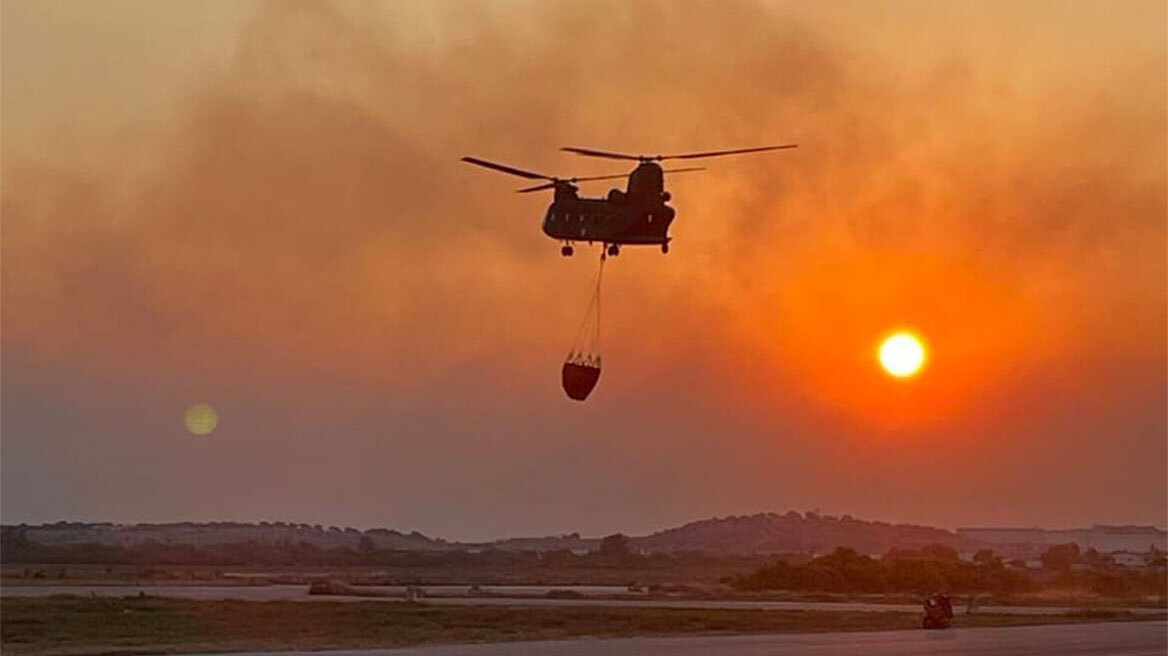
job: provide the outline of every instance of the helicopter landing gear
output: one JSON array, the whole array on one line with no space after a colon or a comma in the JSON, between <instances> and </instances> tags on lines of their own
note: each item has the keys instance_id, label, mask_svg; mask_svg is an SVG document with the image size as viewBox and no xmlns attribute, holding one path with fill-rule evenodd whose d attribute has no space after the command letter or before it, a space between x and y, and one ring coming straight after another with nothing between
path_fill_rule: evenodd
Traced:
<instances>
[{"instance_id":1,"label":"helicopter landing gear","mask_svg":"<svg viewBox=\"0 0 1168 656\"><path fill-rule=\"evenodd\" d=\"M670 248L668 243L662 243L661 246L661 252L664 254L668 254Z\"/></svg>"},{"instance_id":2,"label":"helicopter landing gear","mask_svg":"<svg viewBox=\"0 0 1168 656\"><path fill-rule=\"evenodd\" d=\"M607 254L614 257L619 255L620 252L619 245L615 244L610 244L607 249Z\"/></svg>"},{"instance_id":3,"label":"helicopter landing gear","mask_svg":"<svg viewBox=\"0 0 1168 656\"><path fill-rule=\"evenodd\" d=\"M565 244L561 249L561 255L564 257L571 257L574 252L573 246L570 244Z\"/></svg>"}]
</instances>

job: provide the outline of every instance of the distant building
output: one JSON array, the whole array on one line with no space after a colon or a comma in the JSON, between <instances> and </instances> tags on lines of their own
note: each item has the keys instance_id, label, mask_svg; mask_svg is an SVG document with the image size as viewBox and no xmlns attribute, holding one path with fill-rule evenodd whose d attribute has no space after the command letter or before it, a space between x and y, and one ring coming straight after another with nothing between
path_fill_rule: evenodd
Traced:
<instances>
[{"instance_id":1,"label":"distant building","mask_svg":"<svg viewBox=\"0 0 1168 656\"><path fill-rule=\"evenodd\" d=\"M1140 553L1118 552L1112 554L1116 565L1128 567L1145 567L1147 564L1147 558L1145 554Z\"/></svg>"},{"instance_id":2,"label":"distant building","mask_svg":"<svg viewBox=\"0 0 1168 656\"><path fill-rule=\"evenodd\" d=\"M1052 530L1039 528L959 528L956 535L967 544L975 544L1013 548L1004 551L1043 550L1051 545L1075 543L1084 551L1094 549L1101 553L1131 552L1143 554L1154 549L1162 551L1168 550L1168 531L1151 526L1120 526L1096 525L1089 528Z\"/></svg>"}]
</instances>

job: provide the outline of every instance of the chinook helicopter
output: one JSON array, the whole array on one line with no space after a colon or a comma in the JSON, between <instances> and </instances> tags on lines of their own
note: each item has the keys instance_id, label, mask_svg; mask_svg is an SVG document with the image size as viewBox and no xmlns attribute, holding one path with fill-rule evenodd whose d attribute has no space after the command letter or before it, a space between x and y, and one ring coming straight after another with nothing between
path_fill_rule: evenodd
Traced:
<instances>
[{"instance_id":1,"label":"chinook helicopter","mask_svg":"<svg viewBox=\"0 0 1168 656\"><path fill-rule=\"evenodd\" d=\"M668 234L669 227L675 216L675 210L667 204L672 195L664 189L664 174L705 170L700 166L665 170L659 163L668 160L687 160L795 148L796 144L779 145L672 155L632 155L566 146L560 150L584 156L639 162L629 175L626 190L612 189L606 198L583 198L578 195L578 182L624 178L625 174L562 178L520 169L473 157L463 157L462 161L528 179L548 181L541 184L517 190L522 193L553 189L553 200L544 217L542 229L549 237L563 242L561 253L566 258L574 253L573 243L578 241L599 242L605 247L601 255L618 256L622 245L658 245L664 253L668 253L671 238Z\"/></svg>"}]
</instances>

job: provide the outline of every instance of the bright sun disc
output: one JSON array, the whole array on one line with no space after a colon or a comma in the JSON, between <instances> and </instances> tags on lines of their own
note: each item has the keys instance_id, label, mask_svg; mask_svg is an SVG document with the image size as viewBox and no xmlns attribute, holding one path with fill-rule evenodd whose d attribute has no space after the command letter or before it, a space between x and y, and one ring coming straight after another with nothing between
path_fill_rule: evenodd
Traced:
<instances>
[{"instance_id":1,"label":"bright sun disc","mask_svg":"<svg viewBox=\"0 0 1168 656\"><path fill-rule=\"evenodd\" d=\"M218 412L210 404L198 403L188 407L184 415L184 424L188 431L193 434L199 436L207 435L214 431L219 422Z\"/></svg>"},{"instance_id":2,"label":"bright sun disc","mask_svg":"<svg viewBox=\"0 0 1168 656\"><path fill-rule=\"evenodd\" d=\"M924 346L919 338L911 333L905 332L897 332L886 338L882 343L879 349L879 360L884 369L890 374L899 378L905 378L913 375L920 371L925 361L926 355Z\"/></svg>"}]
</instances>

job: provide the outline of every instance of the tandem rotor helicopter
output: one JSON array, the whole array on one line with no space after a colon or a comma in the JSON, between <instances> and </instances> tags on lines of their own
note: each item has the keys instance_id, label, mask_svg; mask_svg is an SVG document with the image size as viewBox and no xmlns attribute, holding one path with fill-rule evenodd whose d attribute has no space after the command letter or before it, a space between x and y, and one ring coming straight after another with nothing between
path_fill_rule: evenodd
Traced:
<instances>
[{"instance_id":1,"label":"tandem rotor helicopter","mask_svg":"<svg viewBox=\"0 0 1168 656\"><path fill-rule=\"evenodd\" d=\"M701 167L665 169L658 163L668 160L690 160L794 148L797 144L778 145L671 155L632 155L566 146L560 150L584 156L639 162L637 166L629 175L626 190L612 189L606 198L581 198L575 183L623 178L625 174L562 178L520 169L473 157L463 157L462 161L524 178L548 182L518 190L522 193L553 189L554 198L545 215L542 226L544 233L562 243L561 254L566 257L574 254L573 242L600 242L604 248L601 255L618 256L622 245L658 245L664 253L668 253L670 240L668 229L675 216L675 210L667 204L672 195L664 189L663 174L705 170Z\"/></svg>"},{"instance_id":2,"label":"tandem rotor helicopter","mask_svg":"<svg viewBox=\"0 0 1168 656\"><path fill-rule=\"evenodd\" d=\"M664 187L664 174L704 170L700 167L663 169L660 163L666 160L687 160L795 148L796 144L777 145L671 155L632 155L565 146L564 151L586 156L639 162L629 175L626 190L612 189L605 198L583 198L578 195L578 182L618 179L625 175L609 175L563 178L525 170L473 157L463 157L462 161L528 179L546 181L517 191L524 193L553 189L554 198L545 215L542 226L544 234L563 243L561 252L564 257L573 255L575 241L600 242L603 246L594 290L575 339L561 370L561 380L564 391L571 400L580 401L587 399L598 382L601 369L600 344L600 316L601 282L606 257L619 255L622 245L658 245L664 253L668 253L671 239L668 232L676 211L667 204L672 196Z\"/></svg>"}]
</instances>

